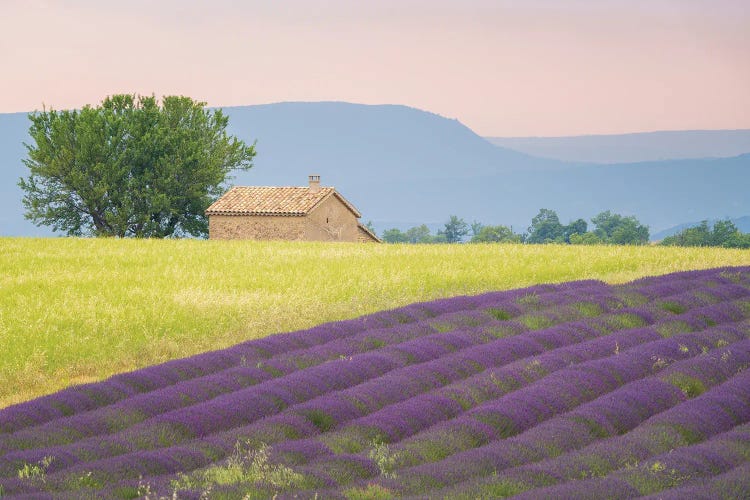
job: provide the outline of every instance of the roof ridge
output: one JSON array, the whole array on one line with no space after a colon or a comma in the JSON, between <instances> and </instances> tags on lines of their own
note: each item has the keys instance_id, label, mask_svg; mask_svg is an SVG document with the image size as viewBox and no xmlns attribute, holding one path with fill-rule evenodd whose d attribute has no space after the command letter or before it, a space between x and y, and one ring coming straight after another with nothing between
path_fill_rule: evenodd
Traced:
<instances>
[{"instance_id":1,"label":"roof ridge","mask_svg":"<svg viewBox=\"0 0 750 500\"><path fill-rule=\"evenodd\" d=\"M233 186L226 192L236 189L257 189L261 188L266 189L310 189L310 186ZM335 189L335 186L321 186L317 189Z\"/></svg>"},{"instance_id":2,"label":"roof ridge","mask_svg":"<svg viewBox=\"0 0 750 500\"><path fill-rule=\"evenodd\" d=\"M309 186L233 186L206 209L206 215L286 215L303 216L309 213L324 200L335 194L349 210L353 212L357 217L361 216L354 208L334 187L324 186L313 192Z\"/></svg>"}]
</instances>

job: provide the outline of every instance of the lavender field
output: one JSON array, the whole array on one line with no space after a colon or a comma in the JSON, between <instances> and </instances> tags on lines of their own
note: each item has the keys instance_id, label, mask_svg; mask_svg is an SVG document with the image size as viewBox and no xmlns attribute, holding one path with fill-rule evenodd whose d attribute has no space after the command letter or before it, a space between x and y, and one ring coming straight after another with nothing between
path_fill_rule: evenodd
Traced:
<instances>
[{"instance_id":1,"label":"lavender field","mask_svg":"<svg viewBox=\"0 0 750 500\"><path fill-rule=\"evenodd\" d=\"M79 386L0 410L0 496L37 498L381 498L404 497L457 498L627 498L651 495L655 498L736 498L750 495L750 287L750 266L678 273L617 285L583 281L437 300L262 339L112 377L104 382Z\"/></svg>"}]
</instances>

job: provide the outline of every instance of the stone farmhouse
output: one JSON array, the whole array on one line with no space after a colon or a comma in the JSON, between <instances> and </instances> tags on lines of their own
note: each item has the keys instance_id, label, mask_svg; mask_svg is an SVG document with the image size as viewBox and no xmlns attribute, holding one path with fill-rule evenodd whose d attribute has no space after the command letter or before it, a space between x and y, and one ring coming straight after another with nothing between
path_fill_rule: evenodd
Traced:
<instances>
[{"instance_id":1,"label":"stone farmhouse","mask_svg":"<svg viewBox=\"0 0 750 500\"><path fill-rule=\"evenodd\" d=\"M320 175L310 175L307 187L233 187L205 210L209 221L209 239L291 240L320 241L372 242L381 241L372 231L359 222L360 212L334 188L320 186Z\"/></svg>"}]
</instances>

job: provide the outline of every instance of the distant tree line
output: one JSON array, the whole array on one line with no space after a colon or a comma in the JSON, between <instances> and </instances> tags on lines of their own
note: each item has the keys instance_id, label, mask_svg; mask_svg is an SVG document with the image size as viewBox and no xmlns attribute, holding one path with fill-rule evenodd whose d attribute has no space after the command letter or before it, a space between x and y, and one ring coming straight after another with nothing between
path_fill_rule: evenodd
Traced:
<instances>
[{"instance_id":1,"label":"distant tree line","mask_svg":"<svg viewBox=\"0 0 750 500\"><path fill-rule=\"evenodd\" d=\"M540 244L550 243L567 244L599 244L640 245L647 244L649 240L649 229L633 216L624 216L605 211L590 219L595 228L589 232L587 222L580 218L565 225L561 223L557 214L554 210L543 208L532 220L526 233L514 233L511 227L500 225L487 225L477 222L470 223L452 214L449 219L434 236L425 224L411 228L404 232L396 228L385 230L382 235L383 242L392 243L455 243L462 242L466 236L470 235L469 243L517 243Z\"/></svg>"},{"instance_id":2,"label":"distant tree line","mask_svg":"<svg viewBox=\"0 0 750 500\"><path fill-rule=\"evenodd\" d=\"M541 209L539 213L532 219L532 223L528 230L528 234L524 241L528 243L548 243L593 244L638 245L648 244L649 239L649 228L642 224L633 216L625 216L607 211L601 213L590 219L595 228L589 232L587 222L582 219L578 219L566 225L561 224L557 215L553 210Z\"/></svg>"},{"instance_id":3,"label":"distant tree line","mask_svg":"<svg viewBox=\"0 0 750 500\"><path fill-rule=\"evenodd\" d=\"M661 242L661 245L670 246L687 246L696 247L709 246L731 248L750 248L750 233L743 233L728 219L724 220L718 221L711 226L704 219L698 226L685 229L675 235L664 238Z\"/></svg>"}]
</instances>

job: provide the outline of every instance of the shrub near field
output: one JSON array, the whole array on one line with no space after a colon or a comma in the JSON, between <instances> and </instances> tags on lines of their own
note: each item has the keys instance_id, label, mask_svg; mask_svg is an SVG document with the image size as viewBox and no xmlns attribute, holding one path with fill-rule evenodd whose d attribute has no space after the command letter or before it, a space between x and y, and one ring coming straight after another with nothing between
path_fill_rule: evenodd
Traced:
<instances>
[{"instance_id":1,"label":"shrub near field","mask_svg":"<svg viewBox=\"0 0 750 500\"><path fill-rule=\"evenodd\" d=\"M750 489L747 466L750 461L750 266L670 274L616 286L589 280L423 302L354 319L273 336L119 375L103 382L76 387L0 410L0 485L8 496L71 498L384 498L407 496L438 498L497 498L520 494L526 498L628 498L642 495L733 498Z\"/></svg>"},{"instance_id":2,"label":"shrub near field","mask_svg":"<svg viewBox=\"0 0 750 500\"><path fill-rule=\"evenodd\" d=\"M606 246L596 247L497 245L373 245L269 242L224 242L185 240L49 239L16 239L0 238L0 408L74 384L100 380L110 375L284 331L288 331L435 298L581 279L599 279L612 283L673 271L750 264L750 252L740 250Z\"/></svg>"}]
</instances>

